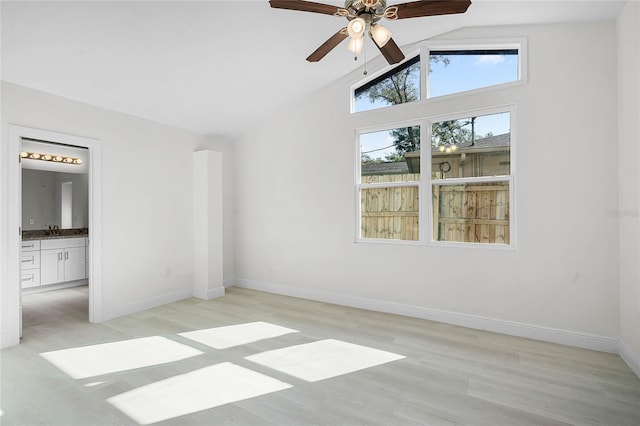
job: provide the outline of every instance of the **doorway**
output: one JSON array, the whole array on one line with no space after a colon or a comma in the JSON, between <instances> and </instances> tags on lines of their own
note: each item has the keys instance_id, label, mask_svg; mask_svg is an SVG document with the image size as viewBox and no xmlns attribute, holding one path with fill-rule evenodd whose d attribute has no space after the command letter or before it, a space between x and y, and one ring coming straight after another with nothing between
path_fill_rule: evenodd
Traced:
<instances>
[{"instance_id":1,"label":"doorway","mask_svg":"<svg viewBox=\"0 0 640 426\"><path fill-rule=\"evenodd\" d=\"M89 321L95 323L102 321L101 245L102 241L101 210L101 144L98 140L19 126L9 125L8 156L17 160L9 161L8 174L8 202L9 210L7 216L7 274L6 291L8 302L8 314L10 323L8 341L3 342L3 347L13 346L19 344L22 320L21 303L21 267L20 256L23 226L21 207L22 203L22 167L20 161L21 148L25 140L77 147L86 149L88 161L88 207L87 218L91 244L86 252L89 289Z\"/></svg>"}]
</instances>

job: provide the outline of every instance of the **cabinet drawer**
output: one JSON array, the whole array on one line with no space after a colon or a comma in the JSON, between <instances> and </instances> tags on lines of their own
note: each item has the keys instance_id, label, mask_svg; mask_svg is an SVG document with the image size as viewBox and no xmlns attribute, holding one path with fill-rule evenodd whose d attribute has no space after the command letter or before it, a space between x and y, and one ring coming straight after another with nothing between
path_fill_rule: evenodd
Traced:
<instances>
[{"instance_id":1,"label":"cabinet drawer","mask_svg":"<svg viewBox=\"0 0 640 426\"><path fill-rule=\"evenodd\" d=\"M21 249L23 252L28 251L39 251L40 249L40 240L27 240L21 242Z\"/></svg>"},{"instance_id":2,"label":"cabinet drawer","mask_svg":"<svg viewBox=\"0 0 640 426\"><path fill-rule=\"evenodd\" d=\"M43 250L48 249L54 249L74 247L85 247L85 238L83 237L81 238L71 238L49 239L41 240L40 248Z\"/></svg>"},{"instance_id":3,"label":"cabinet drawer","mask_svg":"<svg viewBox=\"0 0 640 426\"><path fill-rule=\"evenodd\" d=\"M35 269L40 268L41 260L41 255L40 251L34 251L30 252L25 252L21 253L21 269L24 270Z\"/></svg>"},{"instance_id":4,"label":"cabinet drawer","mask_svg":"<svg viewBox=\"0 0 640 426\"><path fill-rule=\"evenodd\" d=\"M40 270L38 269L36 270L32 270L22 271L21 276L21 286L23 289L27 288L40 286Z\"/></svg>"}]
</instances>

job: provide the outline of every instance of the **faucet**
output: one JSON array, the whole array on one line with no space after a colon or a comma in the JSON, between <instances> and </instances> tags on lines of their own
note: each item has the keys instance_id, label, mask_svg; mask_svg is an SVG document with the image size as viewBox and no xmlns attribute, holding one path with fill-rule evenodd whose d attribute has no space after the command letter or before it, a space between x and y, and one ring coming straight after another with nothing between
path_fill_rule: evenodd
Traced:
<instances>
[{"instance_id":1,"label":"faucet","mask_svg":"<svg viewBox=\"0 0 640 426\"><path fill-rule=\"evenodd\" d=\"M53 227L50 225L48 225L49 233L49 235L59 235L60 230L58 225L54 225Z\"/></svg>"}]
</instances>

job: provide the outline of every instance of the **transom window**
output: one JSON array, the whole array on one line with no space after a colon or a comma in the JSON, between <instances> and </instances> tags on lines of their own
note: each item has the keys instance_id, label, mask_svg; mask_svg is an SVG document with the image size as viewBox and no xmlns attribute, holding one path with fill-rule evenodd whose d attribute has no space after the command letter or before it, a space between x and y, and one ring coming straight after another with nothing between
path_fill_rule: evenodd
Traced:
<instances>
[{"instance_id":1,"label":"transom window","mask_svg":"<svg viewBox=\"0 0 640 426\"><path fill-rule=\"evenodd\" d=\"M354 90L353 103L353 112L360 112L395 105L417 101L421 99L421 82L420 56L417 56L364 84Z\"/></svg>"},{"instance_id":2,"label":"transom window","mask_svg":"<svg viewBox=\"0 0 640 426\"><path fill-rule=\"evenodd\" d=\"M490 88L520 81L526 81L526 65L524 57L527 42L523 39L489 42L474 41L446 42L429 42L429 47L423 47L421 53L399 65L352 87L351 109L354 113L409 103L426 101L432 98L447 96L479 89ZM421 62L421 57L428 59Z\"/></svg>"},{"instance_id":3,"label":"transom window","mask_svg":"<svg viewBox=\"0 0 640 426\"><path fill-rule=\"evenodd\" d=\"M519 70L518 49L456 49L452 50L431 50L429 54L428 93L430 98L442 96L513 82L519 80Z\"/></svg>"}]
</instances>

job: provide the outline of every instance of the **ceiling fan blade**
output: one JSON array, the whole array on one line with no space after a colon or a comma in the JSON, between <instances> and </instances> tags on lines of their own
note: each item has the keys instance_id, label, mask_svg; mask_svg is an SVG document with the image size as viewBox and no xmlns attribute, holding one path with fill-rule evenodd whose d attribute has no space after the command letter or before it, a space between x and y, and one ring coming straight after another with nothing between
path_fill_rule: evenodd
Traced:
<instances>
[{"instance_id":1,"label":"ceiling fan blade","mask_svg":"<svg viewBox=\"0 0 640 426\"><path fill-rule=\"evenodd\" d=\"M312 62L318 62L346 38L348 37L346 27L337 32L326 41L308 57L306 59L307 61Z\"/></svg>"},{"instance_id":2,"label":"ceiling fan blade","mask_svg":"<svg viewBox=\"0 0 640 426\"><path fill-rule=\"evenodd\" d=\"M429 16L451 14L463 13L467 10L471 3L471 0L424 0L422 1L414 1L400 4L389 7L387 10L395 8L397 10L395 19L402 19Z\"/></svg>"},{"instance_id":3,"label":"ceiling fan blade","mask_svg":"<svg viewBox=\"0 0 640 426\"><path fill-rule=\"evenodd\" d=\"M389 64L392 65L402 61L405 57L401 50L398 46L393 39L389 39L389 41L382 47L378 46L378 45L372 37L373 42L378 48Z\"/></svg>"},{"instance_id":4,"label":"ceiling fan blade","mask_svg":"<svg viewBox=\"0 0 640 426\"><path fill-rule=\"evenodd\" d=\"M335 15L340 8L339 7L326 4L312 2L300 0L270 0L269 2L272 8L276 8L300 11L320 13L322 14Z\"/></svg>"}]
</instances>

